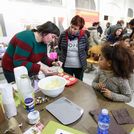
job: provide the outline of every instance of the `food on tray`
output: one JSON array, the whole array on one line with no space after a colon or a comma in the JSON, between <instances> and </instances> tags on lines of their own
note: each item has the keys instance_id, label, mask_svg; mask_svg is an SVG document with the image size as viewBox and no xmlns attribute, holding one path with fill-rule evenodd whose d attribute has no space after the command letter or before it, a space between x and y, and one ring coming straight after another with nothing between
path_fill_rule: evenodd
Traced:
<instances>
[{"instance_id":1,"label":"food on tray","mask_svg":"<svg viewBox=\"0 0 134 134\"><path fill-rule=\"evenodd\" d=\"M79 80L73 76L65 74L66 73L62 73L60 74L59 72L58 76L65 78L67 82L66 85L66 86L70 86L74 84Z\"/></svg>"},{"instance_id":2,"label":"food on tray","mask_svg":"<svg viewBox=\"0 0 134 134\"><path fill-rule=\"evenodd\" d=\"M63 70L60 66L58 69L58 73L63 73Z\"/></svg>"},{"instance_id":3,"label":"food on tray","mask_svg":"<svg viewBox=\"0 0 134 134\"><path fill-rule=\"evenodd\" d=\"M73 78L69 78L70 81L74 81L76 79L72 77Z\"/></svg>"},{"instance_id":4,"label":"food on tray","mask_svg":"<svg viewBox=\"0 0 134 134\"><path fill-rule=\"evenodd\" d=\"M62 76L65 78L69 78L69 76L67 75Z\"/></svg>"}]
</instances>

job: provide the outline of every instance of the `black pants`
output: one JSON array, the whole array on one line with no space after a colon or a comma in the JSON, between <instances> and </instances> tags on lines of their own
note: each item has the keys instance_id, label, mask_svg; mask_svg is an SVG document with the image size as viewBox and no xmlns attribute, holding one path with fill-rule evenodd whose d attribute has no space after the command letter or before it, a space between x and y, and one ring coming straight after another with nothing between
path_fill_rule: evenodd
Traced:
<instances>
[{"instance_id":1,"label":"black pants","mask_svg":"<svg viewBox=\"0 0 134 134\"><path fill-rule=\"evenodd\" d=\"M64 72L65 72L71 75L76 77L77 78L82 81L83 79L83 74L84 72L82 68L71 68L63 67Z\"/></svg>"},{"instance_id":2,"label":"black pants","mask_svg":"<svg viewBox=\"0 0 134 134\"><path fill-rule=\"evenodd\" d=\"M12 71L8 71L3 69L3 72L6 79L8 83L15 82L15 77L13 72Z\"/></svg>"},{"instance_id":3,"label":"black pants","mask_svg":"<svg viewBox=\"0 0 134 134\"><path fill-rule=\"evenodd\" d=\"M3 68L3 72L6 79L8 83L15 82L15 77L14 72L5 70ZM29 77L31 77L37 74L32 73L28 73Z\"/></svg>"}]
</instances>

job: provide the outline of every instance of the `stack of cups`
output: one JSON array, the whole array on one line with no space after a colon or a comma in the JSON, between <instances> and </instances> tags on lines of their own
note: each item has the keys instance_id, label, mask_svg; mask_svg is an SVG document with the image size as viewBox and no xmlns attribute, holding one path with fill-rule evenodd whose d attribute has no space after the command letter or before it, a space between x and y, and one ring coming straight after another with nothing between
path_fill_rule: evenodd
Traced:
<instances>
[{"instance_id":1,"label":"stack of cups","mask_svg":"<svg viewBox=\"0 0 134 134\"><path fill-rule=\"evenodd\" d=\"M27 112L33 112L34 110L34 99L30 97L28 98L26 98L24 102L25 102L25 104Z\"/></svg>"}]
</instances>

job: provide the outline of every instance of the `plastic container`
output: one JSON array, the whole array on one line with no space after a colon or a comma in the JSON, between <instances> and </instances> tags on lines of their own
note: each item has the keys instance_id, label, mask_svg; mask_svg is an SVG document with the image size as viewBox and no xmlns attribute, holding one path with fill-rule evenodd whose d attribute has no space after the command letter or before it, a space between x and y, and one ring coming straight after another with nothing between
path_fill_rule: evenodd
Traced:
<instances>
[{"instance_id":1,"label":"plastic container","mask_svg":"<svg viewBox=\"0 0 134 134\"><path fill-rule=\"evenodd\" d=\"M31 84L31 82L28 75L27 74L23 74L19 77L21 78L18 78L18 85L19 89L18 87L20 97L23 105L24 105L25 108L25 106L24 100L27 98L33 98L34 100L34 90Z\"/></svg>"},{"instance_id":2,"label":"plastic container","mask_svg":"<svg viewBox=\"0 0 134 134\"><path fill-rule=\"evenodd\" d=\"M39 122L40 118L40 116L39 111L35 110L35 111L29 113L28 116L28 120L29 124L32 124L33 125Z\"/></svg>"},{"instance_id":3,"label":"plastic container","mask_svg":"<svg viewBox=\"0 0 134 134\"><path fill-rule=\"evenodd\" d=\"M9 118L10 118L17 115L17 111L15 103L13 96L13 92L12 87L10 84L7 83L3 85L2 94L2 101L6 116Z\"/></svg>"},{"instance_id":4,"label":"plastic container","mask_svg":"<svg viewBox=\"0 0 134 134\"><path fill-rule=\"evenodd\" d=\"M25 100L25 104L27 112L31 112L34 111L34 99L32 98L26 98Z\"/></svg>"},{"instance_id":5,"label":"plastic container","mask_svg":"<svg viewBox=\"0 0 134 134\"><path fill-rule=\"evenodd\" d=\"M110 117L107 109L102 109L102 110L98 117L98 127L97 134L108 134L109 133L108 128L109 130L110 118Z\"/></svg>"}]
</instances>

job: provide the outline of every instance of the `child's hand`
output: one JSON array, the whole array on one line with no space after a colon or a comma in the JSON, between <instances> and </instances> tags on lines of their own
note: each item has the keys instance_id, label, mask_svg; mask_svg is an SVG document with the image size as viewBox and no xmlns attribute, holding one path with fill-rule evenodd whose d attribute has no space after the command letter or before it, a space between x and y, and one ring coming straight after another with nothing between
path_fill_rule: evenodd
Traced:
<instances>
[{"instance_id":1,"label":"child's hand","mask_svg":"<svg viewBox=\"0 0 134 134\"><path fill-rule=\"evenodd\" d=\"M105 97L109 98L109 100L112 96L111 91L106 88L103 88L101 91Z\"/></svg>"},{"instance_id":2,"label":"child's hand","mask_svg":"<svg viewBox=\"0 0 134 134\"><path fill-rule=\"evenodd\" d=\"M102 88L105 88L105 85L102 83L98 83L98 89L100 89L100 91L104 89Z\"/></svg>"}]
</instances>

